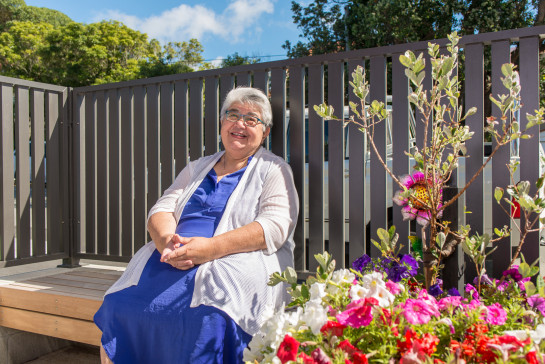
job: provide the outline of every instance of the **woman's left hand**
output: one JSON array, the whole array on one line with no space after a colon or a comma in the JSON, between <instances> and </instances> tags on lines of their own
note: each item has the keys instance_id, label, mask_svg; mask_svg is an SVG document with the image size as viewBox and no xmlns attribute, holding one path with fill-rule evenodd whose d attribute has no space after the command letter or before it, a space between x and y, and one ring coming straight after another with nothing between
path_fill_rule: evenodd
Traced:
<instances>
[{"instance_id":1,"label":"woman's left hand","mask_svg":"<svg viewBox=\"0 0 545 364\"><path fill-rule=\"evenodd\" d=\"M161 261L170 264L174 267L183 270L189 269L196 265L204 263L211 260L216 259L216 250L211 238L197 237L186 238L178 235L175 235L172 240L175 250L168 252L161 257Z\"/></svg>"}]
</instances>

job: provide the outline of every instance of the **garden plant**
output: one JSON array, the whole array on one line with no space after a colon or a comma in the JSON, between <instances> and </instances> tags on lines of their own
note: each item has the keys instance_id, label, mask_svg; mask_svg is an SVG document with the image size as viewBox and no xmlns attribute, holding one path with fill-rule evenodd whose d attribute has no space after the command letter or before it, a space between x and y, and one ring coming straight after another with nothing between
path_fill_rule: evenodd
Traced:
<instances>
[{"instance_id":1,"label":"garden plant","mask_svg":"<svg viewBox=\"0 0 545 364\"><path fill-rule=\"evenodd\" d=\"M458 165L459 156L465 153L464 144L473 134L463 121L476 110L469 110L464 114L459 104L459 83L456 73L458 66L458 37L455 33L449 36L448 55L440 55L438 44L428 46L433 84L431 91L426 92L423 86L425 62L423 55L416 56L410 50L399 58L413 87L408 100L420 113L426 134L422 145L407 153L415 162L413 173L399 178L390 171L378 153L373 140L375 126L386 119L387 113L383 103L375 101L365 104L369 89L363 69L359 67L354 71L351 85L361 104L349 103L355 117L342 122L358 124L361 131L367 134L371 147L393 180L401 188L394 197L405 219L416 219L422 230L421 249L414 245L411 254L402 254L402 245L394 227L377 230L379 241L372 241L382 254L374 259L365 254L353 263L351 269L335 269L335 260L327 252L315 256L319 264L316 274L300 283L293 268L272 275L269 284L287 283L293 300L281 312L271 312L270 317L245 351L244 358L249 363L464 363L545 363L545 286L535 262L528 264L520 252L528 233L540 230L544 224L543 174L535 183L537 192L530 195L530 181L515 181L516 162L507 166L512 182L510 186L496 188L494 198L510 216L511 205L520 206L523 225L513 224L520 234L519 247L502 277L491 278L486 274L485 261L493 251L488 246L499 243L511 233L507 227L494 229L495 236L473 233L470 226L454 227L442 219L443 210L459 198L500 148L510 144L514 139L529 139L528 129L543 122L544 109L536 110L535 115L527 115L523 128L514 115L520 108L520 87L515 66L506 63L502 68L502 81L509 93L490 98L501 111L501 119L487 118L486 130L495 141L495 147L478 172L453 198L443 202L443 188ZM442 262L459 243L475 264L477 275L474 281L466 284L463 292L442 286L441 275ZM324 119L337 119L331 106L323 104L314 108Z\"/></svg>"}]
</instances>

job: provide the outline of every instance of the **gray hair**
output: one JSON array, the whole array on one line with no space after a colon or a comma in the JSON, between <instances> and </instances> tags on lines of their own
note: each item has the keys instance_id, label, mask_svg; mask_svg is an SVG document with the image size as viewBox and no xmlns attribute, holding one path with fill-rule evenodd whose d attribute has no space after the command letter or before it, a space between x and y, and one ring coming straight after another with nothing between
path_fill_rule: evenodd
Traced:
<instances>
[{"instance_id":1,"label":"gray hair","mask_svg":"<svg viewBox=\"0 0 545 364\"><path fill-rule=\"evenodd\" d=\"M264 123L263 128L264 132L267 127L272 127L272 111L270 102L264 92L256 88L240 86L231 90L227 95L223 103L220 114L222 121L225 117L225 113L234 103L247 104L255 106L260 109L261 119Z\"/></svg>"}]
</instances>

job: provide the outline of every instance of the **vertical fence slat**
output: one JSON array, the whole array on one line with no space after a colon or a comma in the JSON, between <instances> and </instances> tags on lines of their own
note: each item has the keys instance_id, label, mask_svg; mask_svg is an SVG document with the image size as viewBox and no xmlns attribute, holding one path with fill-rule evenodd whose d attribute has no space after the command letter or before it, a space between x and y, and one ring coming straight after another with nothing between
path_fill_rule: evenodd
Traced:
<instances>
[{"instance_id":1,"label":"vertical fence slat","mask_svg":"<svg viewBox=\"0 0 545 364\"><path fill-rule=\"evenodd\" d=\"M86 96L85 109L85 137L86 141L85 162L85 174L86 184L85 197L86 219L86 253L95 253L96 229L96 141L96 127L95 112L96 104L95 95L92 93ZM48 177L51 174L47 173Z\"/></svg>"},{"instance_id":2,"label":"vertical fence slat","mask_svg":"<svg viewBox=\"0 0 545 364\"><path fill-rule=\"evenodd\" d=\"M254 87L259 89L261 90L267 95L269 94L268 83L268 71L266 70L259 70L254 73Z\"/></svg>"},{"instance_id":3,"label":"vertical fence slat","mask_svg":"<svg viewBox=\"0 0 545 364\"><path fill-rule=\"evenodd\" d=\"M221 117L219 114L219 85L218 78L215 77L205 78L205 125L204 129L205 139L205 155L211 155L217 152L219 148L219 120Z\"/></svg>"},{"instance_id":4,"label":"vertical fence slat","mask_svg":"<svg viewBox=\"0 0 545 364\"><path fill-rule=\"evenodd\" d=\"M388 225L387 217L386 200L392 196L387 196L386 179L386 173L378 158L373 150L370 151L370 193L371 199L370 204L372 213L371 226L371 236L377 237L376 232L378 228L386 228ZM370 100L376 100L386 103L386 61L385 57L377 57L370 58ZM382 160L387 164L386 151L386 120L374 126L374 142ZM371 257L379 257L381 253L375 245L371 245Z\"/></svg>"},{"instance_id":5,"label":"vertical fence slat","mask_svg":"<svg viewBox=\"0 0 545 364\"><path fill-rule=\"evenodd\" d=\"M96 219L97 225L97 254L107 254L108 250L109 224L108 210L109 212L109 194L108 177L109 169L108 150L110 144L108 138L107 105L104 90L96 93L96 112L97 118L96 122L97 148L96 152L97 164L96 172L97 176L96 180L97 186L96 190L97 202L97 210Z\"/></svg>"},{"instance_id":6,"label":"vertical fence slat","mask_svg":"<svg viewBox=\"0 0 545 364\"><path fill-rule=\"evenodd\" d=\"M305 67L298 65L289 68L290 76L289 109L290 113L289 124L289 161L293 174L295 186L298 192L299 204L299 213L296 228L294 234L295 247L294 251L295 265L295 269L300 270L306 270L306 255L307 255L305 238L306 234L305 213L305 209L306 203L305 198L306 194L305 175L305 126L304 119L305 99L304 95L305 73Z\"/></svg>"},{"instance_id":7,"label":"vertical fence slat","mask_svg":"<svg viewBox=\"0 0 545 364\"><path fill-rule=\"evenodd\" d=\"M324 130L323 119L313 110L313 106L321 104L324 99L324 67L320 64L313 64L308 66L308 116L309 124L308 138L309 142L308 149L308 162L309 199L308 203L309 211L309 256L311 257L324 251L324 192L323 187L324 183ZM317 266L316 260L311 258L309 264L309 270L315 270Z\"/></svg>"},{"instance_id":8,"label":"vertical fence slat","mask_svg":"<svg viewBox=\"0 0 545 364\"><path fill-rule=\"evenodd\" d=\"M235 87L235 80L233 75L221 75L220 80L220 104L224 104L223 103L228 92Z\"/></svg>"},{"instance_id":9,"label":"vertical fence slat","mask_svg":"<svg viewBox=\"0 0 545 364\"><path fill-rule=\"evenodd\" d=\"M15 108L16 112L15 129L16 153L17 157L16 164L16 185L17 229L17 258L25 258L30 256L30 182L29 178L30 174L29 155L29 89L26 87L19 86L15 88L16 92L16 104Z\"/></svg>"},{"instance_id":10,"label":"vertical fence slat","mask_svg":"<svg viewBox=\"0 0 545 364\"><path fill-rule=\"evenodd\" d=\"M45 99L43 90L32 90L31 97L31 102L32 108L31 113L32 167L32 252L33 256L40 256L45 255L45 231L45 216L46 212L45 207L45 167L44 163L45 151L44 145L45 129L44 106Z\"/></svg>"},{"instance_id":11,"label":"vertical fence slat","mask_svg":"<svg viewBox=\"0 0 545 364\"><path fill-rule=\"evenodd\" d=\"M237 86L251 86L251 79L252 77L251 72L245 72L237 74Z\"/></svg>"},{"instance_id":12,"label":"vertical fence slat","mask_svg":"<svg viewBox=\"0 0 545 364\"><path fill-rule=\"evenodd\" d=\"M477 112L467 118L466 124L474 134L472 138L466 141L467 154L469 157L465 158L465 181L463 181L464 186L479 169L483 162L484 150L483 142L484 138L483 128L484 116L484 49L481 43L467 45L465 49L465 113L472 107L477 107ZM467 211L472 213L465 216L466 221L465 223L470 225L474 233L483 234L484 225L483 202L483 174L481 173L467 189L465 195L465 203ZM466 256L465 259L466 266L465 273L465 279L471 281L476 275L476 269L471 259Z\"/></svg>"},{"instance_id":13,"label":"vertical fence slat","mask_svg":"<svg viewBox=\"0 0 545 364\"><path fill-rule=\"evenodd\" d=\"M142 87L133 87L134 141L134 225L135 229L134 236L135 252L147 242L147 217L146 194L146 154L147 150L146 145L145 103L145 89Z\"/></svg>"},{"instance_id":14,"label":"vertical fence slat","mask_svg":"<svg viewBox=\"0 0 545 364\"><path fill-rule=\"evenodd\" d=\"M189 120L190 144L190 159L195 160L203 156L203 80L200 78L190 79L190 116Z\"/></svg>"},{"instance_id":15,"label":"vertical fence slat","mask_svg":"<svg viewBox=\"0 0 545 364\"><path fill-rule=\"evenodd\" d=\"M284 158L286 157L285 139L286 129L285 119L286 97L286 73L285 69L278 68L271 70L271 104L273 115L273 123L274 127L271 129L272 147L272 152Z\"/></svg>"},{"instance_id":16,"label":"vertical fence slat","mask_svg":"<svg viewBox=\"0 0 545 364\"><path fill-rule=\"evenodd\" d=\"M351 262L357 259L364 253L369 253L366 246L366 210L365 191L367 182L365 178L365 156L367 148L367 139L364 133L361 132L355 124L351 123L348 127L349 159L349 196L348 200L349 208L349 261ZM348 70L350 79L357 66L363 66L363 60L350 60L348 63ZM353 102L359 105L360 101L353 92L349 91L349 101ZM349 115L357 117L350 109Z\"/></svg>"},{"instance_id":17,"label":"vertical fence slat","mask_svg":"<svg viewBox=\"0 0 545 364\"><path fill-rule=\"evenodd\" d=\"M173 120L174 112L174 105L173 103L174 91L172 83L165 83L160 85L160 152L161 174L161 189L163 193L172 183L174 178L174 169L173 165L174 161L174 124Z\"/></svg>"},{"instance_id":18,"label":"vertical fence slat","mask_svg":"<svg viewBox=\"0 0 545 364\"><path fill-rule=\"evenodd\" d=\"M539 63L539 38L535 37L520 39L520 51L519 66L521 87L522 107L520 111L520 129L525 130L528 121L526 117L527 114L534 114L539 107L540 96L539 91L540 70ZM530 196L535 195L536 191L535 183L539 176L539 133L539 126L534 126L530 132L532 138L520 141L520 181L530 181ZM521 250L527 261L532 262L539 257L539 232L530 232L526 237L525 242ZM521 214L521 225L525 224L523 214ZM534 214L530 219L536 218Z\"/></svg>"},{"instance_id":19,"label":"vertical fence slat","mask_svg":"<svg viewBox=\"0 0 545 364\"><path fill-rule=\"evenodd\" d=\"M108 116L109 148L109 189L110 193L109 200L109 224L110 228L109 241L109 255L120 255L121 237L121 172L121 131L120 120L119 97L118 90L109 90L107 95L108 99L108 108L109 112Z\"/></svg>"},{"instance_id":20,"label":"vertical fence slat","mask_svg":"<svg viewBox=\"0 0 545 364\"><path fill-rule=\"evenodd\" d=\"M328 177L328 201L329 209L328 213L329 219L329 252L335 257L338 267L345 267L348 262L345 261L345 208L344 193L345 189L344 184L345 175L344 164L344 153L345 149L344 136L344 130L342 122L330 120L328 123ZM328 63L328 103L336 110L336 116L344 119L344 61Z\"/></svg>"},{"instance_id":21,"label":"vertical fence slat","mask_svg":"<svg viewBox=\"0 0 545 364\"><path fill-rule=\"evenodd\" d=\"M391 117L392 141L392 154L394 157L392 163L393 174L398 177L408 174L410 169L409 157L403 152L409 152L410 147L409 142L410 136L410 109L408 100L409 90L409 81L404 72L405 68L399 60L400 54L394 54L392 58L392 113ZM393 224L400 237L405 237L410 235L409 223L403 220L400 207L394 204L392 214ZM404 254L409 252L409 248L408 244L404 244L403 250ZM400 188L394 181L393 186L393 191L398 191Z\"/></svg>"},{"instance_id":22,"label":"vertical fence slat","mask_svg":"<svg viewBox=\"0 0 545 364\"><path fill-rule=\"evenodd\" d=\"M120 89L121 113L121 183L122 187L121 192L122 241L121 250L121 255L127 257L133 255L134 233L134 193L133 174L134 170L133 165L133 130L132 99L131 90L127 87Z\"/></svg>"},{"instance_id":23,"label":"vertical fence slat","mask_svg":"<svg viewBox=\"0 0 545 364\"><path fill-rule=\"evenodd\" d=\"M148 185L147 204L150 208L154 205L161 194L160 173L159 175L160 162L159 145L160 147L159 132L159 94L157 85L148 85L147 88L146 102L147 122L147 151Z\"/></svg>"},{"instance_id":24,"label":"vertical fence slat","mask_svg":"<svg viewBox=\"0 0 545 364\"><path fill-rule=\"evenodd\" d=\"M0 221L1 257L3 261L15 259L15 227L14 223L15 219L14 208L15 203L14 196L14 176L13 153L14 149L13 136L13 87L3 84L0 87L1 127L2 133L0 133L0 191L1 195L0 204Z\"/></svg>"},{"instance_id":25,"label":"vertical fence slat","mask_svg":"<svg viewBox=\"0 0 545 364\"><path fill-rule=\"evenodd\" d=\"M496 99L498 94L506 94L507 90L503 85L501 79L502 75L501 68L503 64L510 62L510 41L492 42L492 73L491 77L492 81L492 93ZM492 160L492 190L497 186L504 188L510 183L509 176L506 166L509 162L510 158L510 147L507 145L502 147L497 151ZM494 253L494 260L489 262L493 263L492 270L494 277L501 277L503 270L507 269L512 256L511 249L511 244L508 239L497 243L498 248ZM492 203L492 226L501 228L505 225L510 226L509 216L507 216L497 203ZM492 109L492 114L502 125L501 113L497 107L493 104ZM497 143L493 140L493 149Z\"/></svg>"},{"instance_id":26,"label":"vertical fence slat","mask_svg":"<svg viewBox=\"0 0 545 364\"><path fill-rule=\"evenodd\" d=\"M51 161L51 163L46 163L47 222L47 254L61 252L63 248L60 234L61 230L60 219L61 202L60 183L60 162L62 157L60 154L60 146L61 136L60 125L59 94L51 92L46 93L46 132L47 136L46 147L46 159Z\"/></svg>"},{"instance_id":27,"label":"vertical fence slat","mask_svg":"<svg viewBox=\"0 0 545 364\"><path fill-rule=\"evenodd\" d=\"M176 175L178 175L188 162L189 152L189 118L188 95L188 86L187 81L183 80L175 83L175 117L174 121L175 151L174 149L175 157L175 165ZM153 205L148 204L149 208Z\"/></svg>"}]
</instances>

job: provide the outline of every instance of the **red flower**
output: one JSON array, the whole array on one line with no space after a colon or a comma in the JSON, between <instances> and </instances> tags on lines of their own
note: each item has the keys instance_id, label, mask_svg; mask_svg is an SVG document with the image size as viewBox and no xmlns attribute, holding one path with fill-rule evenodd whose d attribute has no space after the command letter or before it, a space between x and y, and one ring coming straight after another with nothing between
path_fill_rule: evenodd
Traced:
<instances>
[{"instance_id":1,"label":"red flower","mask_svg":"<svg viewBox=\"0 0 545 364\"><path fill-rule=\"evenodd\" d=\"M323 335L330 336L335 336L340 337L344 334L343 333L344 330L347 326L341 324L335 321L328 321L320 330Z\"/></svg>"},{"instance_id":2,"label":"red flower","mask_svg":"<svg viewBox=\"0 0 545 364\"><path fill-rule=\"evenodd\" d=\"M291 360L296 360L298 348L299 348L300 344L296 339L289 335L285 335L283 342L280 345L278 349L277 356L283 364Z\"/></svg>"},{"instance_id":3,"label":"red flower","mask_svg":"<svg viewBox=\"0 0 545 364\"><path fill-rule=\"evenodd\" d=\"M536 351L531 351L526 354L525 358L529 364L539 364L539 362Z\"/></svg>"},{"instance_id":4,"label":"red flower","mask_svg":"<svg viewBox=\"0 0 545 364\"><path fill-rule=\"evenodd\" d=\"M318 362L316 361L310 356L302 352L298 355L298 358L302 358L303 360L303 364L317 364Z\"/></svg>"},{"instance_id":5,"label":"red flower","mask_svg":"<svg viewBox=\"0 0 545 364\"><path fill-rule=\"evenodd\" d=\"M338 344L338 348L344 351L348 356L348 358L344 360L346 364L368 364L367 356L355 347L347 340L343 340Z\"/></svg>"},{"instance_id":6,"label":"red flower","mask_svg":"<svg viewBox=\"0 0 545 364\"><path fill-rule=\"evenodd\" d=\"M338 348L339 348L345 352L351 357L355 354L353 353L359 352L359 350L355 347L347 340L343 340L338 344Z\"/></svg>"},{"instance_id":7,"label":"red flower","mask_svg":"<svg viewBox=\"0 0 545 364\"><path fill-rule=\"evenodd\" d=\"M353 356L353 364L368 364L368 360L366 355L360 352L356 352Z\"/></svg>"}]
</instances>

